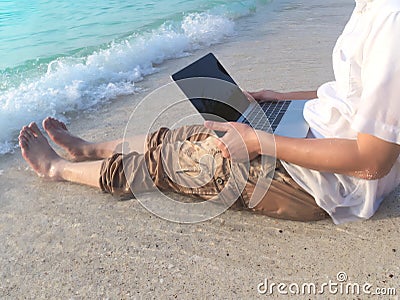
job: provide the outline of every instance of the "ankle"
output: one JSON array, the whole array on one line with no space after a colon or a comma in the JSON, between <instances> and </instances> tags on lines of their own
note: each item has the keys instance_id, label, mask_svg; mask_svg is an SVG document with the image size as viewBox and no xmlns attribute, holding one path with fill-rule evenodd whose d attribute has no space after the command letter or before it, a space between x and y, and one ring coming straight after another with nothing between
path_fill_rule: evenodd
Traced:
<instances>
[{"instance_id":1,"label":"ankle","mask_svg":"<svg viewBox=\"0 0 400 300\"><path fill-rule=\"evenodd\" d=\"M68 162L65 160L61 158L53 161L52 161L49 169L48 176L50 179L59 180L66 180L64 172L66 166Z\"/></svg>"},{"instance_id":2,"label":"ankle","mask_svg":"<svg viewBox=\"0 0 400 300\"><path fill-rule=\"evenodd\" d=\"M103 152L102 154L100 150L96 143L92 143L88 142L85 141L82 145L81 150L82 148L82 155L83 155L85 159L93 160L97 159L101 159L103 156Z\"/></svg>"}]
</instances>

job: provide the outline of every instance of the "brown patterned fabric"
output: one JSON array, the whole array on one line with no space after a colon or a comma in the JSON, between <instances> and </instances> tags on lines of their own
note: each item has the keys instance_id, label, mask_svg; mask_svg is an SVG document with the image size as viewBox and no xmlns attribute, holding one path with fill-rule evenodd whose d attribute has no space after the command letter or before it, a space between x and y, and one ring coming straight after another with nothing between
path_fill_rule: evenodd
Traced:
<instances>
[{"instance_id":1,"label":"brown patterned fabric","mask_svg":"<svg viewBox=\"0 0 400 300\"><path fill-rule=\"evenodd\" d=\"M231 207L248 209L255 212L278 218L304 221L319 220L327 217L326 213L316 204L312 196L302 189L290 176L279 161L275 163L274 159L259 156L248 164L235 164L222 156L220 151L215 145L216 138L213 132L202 126L186 126L173 130L162 128L147 136L146 153L132 152L128 154L117 153L104 160L102 166L100 174L100 185L102 190L117 196L131 197L137 193L147 192L157 188L162 191L170 191L195 197L205 200L220 198L223 202L234 203Z\"/></svg>"}]
</instances>

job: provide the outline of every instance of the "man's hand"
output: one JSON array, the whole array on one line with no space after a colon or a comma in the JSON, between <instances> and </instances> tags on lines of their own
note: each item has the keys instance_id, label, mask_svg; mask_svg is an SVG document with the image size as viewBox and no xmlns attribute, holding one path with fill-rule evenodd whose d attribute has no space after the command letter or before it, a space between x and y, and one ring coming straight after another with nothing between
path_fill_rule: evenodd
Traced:
<instances>
[{"instance_id":1,"label":"man's hand","mask_svg":"<svg viewBox=\"0 0 400 300\"><path fill-rule=\"evenodd\" d=\"M222 151L222 155L226 158L230 158L238 162L244 162L252 159L259 155L261 148L257 132L251 127L245 124L233 122L221 123L222 122L205 121L204 126L212 130L226 132L222 138L219 138L218 144L218 148Z\"/></svg>"},{"instance_id":2,"label":"man's hand","mask_svg":"<svg viewBox=\"0 0 400 300\"><path fill-rule=\"evenodd\" d=\"M245 94L260 103L268 101L272 101L295 100L308 100L317 98L317 93L315 90L309 91L299 91L280 93L282 92L277 92L269 90L260 90L262 91L254 92L246 92Z\"/></svg>"},{"instance_id":3,"label":"man's hand","mask_svg":"<svg viewBox=\"0 0 400 300\"><path fill-rule=\"evenodd\" d=\"M283 94L281 93L270 90L260 90L262 91L254 92L245 92L246 96L249 97L250 97L260 103L268 101L278 101L283 99Z\"/></svg>"}]
</instances>

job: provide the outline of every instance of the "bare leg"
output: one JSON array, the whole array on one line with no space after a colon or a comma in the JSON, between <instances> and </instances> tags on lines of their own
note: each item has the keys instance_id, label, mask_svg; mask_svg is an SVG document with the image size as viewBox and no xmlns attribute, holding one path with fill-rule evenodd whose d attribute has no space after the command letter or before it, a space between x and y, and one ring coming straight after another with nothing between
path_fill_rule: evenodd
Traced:
<instances>
[{"instance_id":1,"label":"bare leg","mask_svg":"<svg viewBox=\"0 0 400 300\"><path fill-rule=\"evenodd\" d=\"M50 138L58 145L66 150L74 161L92 160L98 160L110 157L113 154L117 152L122 152L122 144L125 143L125 149L129 149L128 153L134 151L141 153L145 152L145 145L146 135L140 135L130 138L124 140L120 139L106 142L94 143L89 142L71 134L64 123L49 117L43 121L43 126Z\"/></svg>"},{"instance_id":2,"label":"bare leg","mask_svg":"<svg viewBox=\"0 0 400 300\"><path fill-rule=\"evenodd\" d=\"M35 123L31 123L29 126L25 126L21 131L19 137L19 144L21 148L23 157L39 176L54 180L64 180L79 183L96 187L99 187L99 177L102 161L98 161L77 163L70 162L63 159L52 149L47 140L40 131Z\"/></svg>"}]
</instances>

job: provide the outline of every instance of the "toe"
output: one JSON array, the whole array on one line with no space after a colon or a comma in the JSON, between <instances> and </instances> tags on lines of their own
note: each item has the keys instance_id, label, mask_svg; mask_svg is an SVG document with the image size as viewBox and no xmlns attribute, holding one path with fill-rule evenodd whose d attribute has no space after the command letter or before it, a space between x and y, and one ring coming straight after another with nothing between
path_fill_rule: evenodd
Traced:
<instances>
[{"instance_id":1,"label":"toe","mask_svg":"<svg viewBox=\"0 0 400 300\"><path fill-rule=\"evenodd\" d=\"M60 121L61 126L64 130L68 131L67 127L65 123Z\"/></svg>"},{"instance_id":2,"label":"toe","mask_svg":"<svg viewBox=\"0 0 400 300\"><path fill-rule=\"evenodd\" d=\"M21 128L21 129L19 133L19 137L21 137L24 133L25 130L23 129L26 127Z\"/></svg>"},{"instance_id":3,"label":"toe","mask_svg":"<svg viewBox=\"0 0 400 300\"><path fill-rule=\"evenodd\" d=\"M27 150L29 147L29 143L25 136L20 136L19 139L19 144L22 149Z\"/></svg>"},{"instance_id":4,"label":"toe","mask_svg":"<svg viewBox=\"0 0 400 300\"><path fill-rule=\"evenodd\" d=\"M42 124L44 129L47 131L53 129L60 129L60 128L67 131L68 130L65 124L62 122L56 119L51 117L46 117L48 118L44 119Z\"/></svg>"},{"instance_id":5,"label":"toe","mask_svg":"<svg viewBox=\"0 0 400 300\"><path fill-rule=\"evenodd\" d=\"M51 119L52 118L48 117L46 118L42 121L42 125L45 130L48 130L50 128L51 124Z\"/></svg>"},{"instance_id":6,"label":"toe","mask_svg":"<svg viewBox=\"0 0 400 300\"><path fill-rule=\"evenodd\" d=\"M55 127L60 127L65 130L67 130L67 128L65 124L65 123L54 118L52 118L52 120L54 124Z\"/></svg>"},{"instance_id":7,"label":"toe","mask_svg":"<svg viewBox=\"0 0 400 300\"><path fill-rule=\"evenodd\" d=\"M34 138L34 134L33 133L28 126L24 126L20 132L20 136L21 136L28 140Z\"/></svg>"},{"instance_id":8,"label":"toe","mask_svg":"<svg viewBox=\"0 0 400 300\"><path fill-rule=\"evenodd\" d=\"M33 122L29 124L29 127L34 134L39 137L39 136L43 136L40 130L35 122Z\"/></svg>"}]
</instances>

